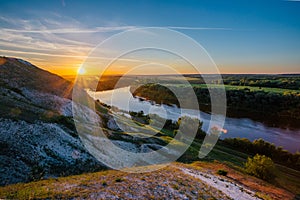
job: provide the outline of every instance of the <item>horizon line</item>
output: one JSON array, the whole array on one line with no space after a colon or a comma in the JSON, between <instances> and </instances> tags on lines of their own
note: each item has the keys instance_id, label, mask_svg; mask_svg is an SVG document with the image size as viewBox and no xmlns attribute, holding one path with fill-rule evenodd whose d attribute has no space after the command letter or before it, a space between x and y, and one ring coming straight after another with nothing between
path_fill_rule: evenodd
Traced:
<instances>
[{"instance_id":1,"label":"horizon line","mask_svg":"<svg viewBox=\"0 0 300 200\"><path fill-rule=\"evenodd\" d=\"M300 75L300 72L293 72L291 73L220 73L219 75ZM125 73L125 76L178 76L179 74L145 74L136 74L126 75ZM205 73L201 74L193 73L183 73L185 74L180 74L181 75L185 76L186 75L217 75L219 74L217 73ZM124 74L104 74L101 76L124 76ZM76 76L79 74L59 74L57 75L64 76ZM79 76L95 76L92 74L82 74Z\"/></svg>"}]
</instances>

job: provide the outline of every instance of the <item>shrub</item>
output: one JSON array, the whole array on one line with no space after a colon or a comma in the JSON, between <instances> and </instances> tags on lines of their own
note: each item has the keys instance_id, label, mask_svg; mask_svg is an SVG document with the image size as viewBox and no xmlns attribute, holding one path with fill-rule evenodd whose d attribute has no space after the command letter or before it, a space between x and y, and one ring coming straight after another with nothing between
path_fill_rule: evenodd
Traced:
<instances>
[{"instance_id":1,"label":"shrub","mask_svg":"<svg viewBox=\"0 0 300 200\"><path fill-rule=\"evenodd\" d=\"M102 184L102 186L107 186L107 182L105 181L103 181Z\"/></svg>"},{"instance_id":2,"label":"shrub","mask_svg":"<svg viewBox=\"0 0 300 200\"><path fill-rule=\"evenodd\" d=\"M217 171L217 174L224 176L226 176L228 173L226 170L220 169Z\"/></svg>"},{"instance_id":3,"label":"shrub","mask_svg":"<svg viewBox=\"0 0 300 200\"><path fill-rule=\"evenodd\" d=\"M116 178L115 181L118 182L123 182L123 179L121 178Z\"/></svg>"},{"instance_id":4,"label":"shrub","mask_svg":"<svg viewBox=\"0 0 300 200\"><path fill-rule=\"evenodd\" d=\"M261 139L254 140L253 142L245 138L227 138L222 141L220 139L218 142L223 144L229 147L237 150L254 156L256 154L264 155L269 157L275 162L293 169L300 170L300 153L298 152L297 152L293 154L285 150L281 147L276 147L275 145L265 141Z\"/></svg>"},{"instance_id":5,"label":"shrub","mask_svg":"<svg viewBox=\"0 0 300 200\"><path fill-rule=\"evenodd\" d=\"M270 181L274 179L275 175L275 167L274 163L271 158L264 156L266 155L261 155L257 154L252 158L248 158L247 162L245 164L245 171L249 174L262 179L265 180Z\"/></svg>"},{"instance_id":6,"label":"shrub","mask_svg":"<svg viewBox=\"0 0 300 200\"><path fill-rule=\"evenodd\" d=\"M36 164L32 166L31 171L31 177L30 177L32 181L34 181L41 180L45 173L44 168L44 167L37 164Z\"/></svg>"}]
</instances>

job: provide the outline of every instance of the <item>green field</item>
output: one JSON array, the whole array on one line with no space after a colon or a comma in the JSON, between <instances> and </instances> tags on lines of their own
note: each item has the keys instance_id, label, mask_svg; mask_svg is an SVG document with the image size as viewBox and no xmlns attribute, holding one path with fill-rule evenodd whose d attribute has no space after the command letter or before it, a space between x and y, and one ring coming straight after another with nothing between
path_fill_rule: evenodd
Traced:
<instances>
[{"instance_id":1,"label":"green field","mask_svg":"<svg viewBox=\"0 0 300 200\"><path fill-rule=\"evenodd\" d=\"M271 93L288 94L299 94L300 96L300 90L296 90L277 88L262 87L244 86L240 86L228 85L224 85L225 89L228 90L242 90L249 89L249 91L254 92L259 91ZM219 88L223 87L222 85L214 84L191 84L193 87L198 88ZM173 84L171 85L182 87L187 86L184 84Z\"/></svg>"}]
</instances>

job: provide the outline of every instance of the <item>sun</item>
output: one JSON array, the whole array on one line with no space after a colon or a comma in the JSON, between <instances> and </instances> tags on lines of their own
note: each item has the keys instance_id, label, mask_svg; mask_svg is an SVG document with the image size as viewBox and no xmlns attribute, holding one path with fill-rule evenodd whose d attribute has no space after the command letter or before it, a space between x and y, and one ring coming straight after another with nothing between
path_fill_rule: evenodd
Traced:
<instances>
[{"instance_id":1,"label":"sun","mask_svg":"<svg viewBox=\"0 0 300 200\"><path fill-rule=\"evenodd\" d=\"M77 71L77 75L78 74L82 75L86 73L86 70L81 66L80 66Z\"/></svg>"}]
</instances>

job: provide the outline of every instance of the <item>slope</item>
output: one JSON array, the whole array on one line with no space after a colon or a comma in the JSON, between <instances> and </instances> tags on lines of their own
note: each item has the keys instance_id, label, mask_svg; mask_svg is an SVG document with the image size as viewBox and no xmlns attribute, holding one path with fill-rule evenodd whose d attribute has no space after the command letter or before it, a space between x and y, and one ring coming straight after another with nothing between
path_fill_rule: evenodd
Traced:
<instances>
[{"instance_id":1,"label":"slope","mask_svg":"<svg viewBox=\"0 0 300 200\"><path fill-rule=\"evenodd\" d=\"M20 182L26 182L43 178L62 176L94 171L105 167L100 163L86 151L78 137L72 119L70 94L72 90L72 85L71 83L56 75L43 70L22 59L2 57L0 59L0 144L1 148L0 157L0 185L10 184Z\"/></svg>"}]
</instances>

